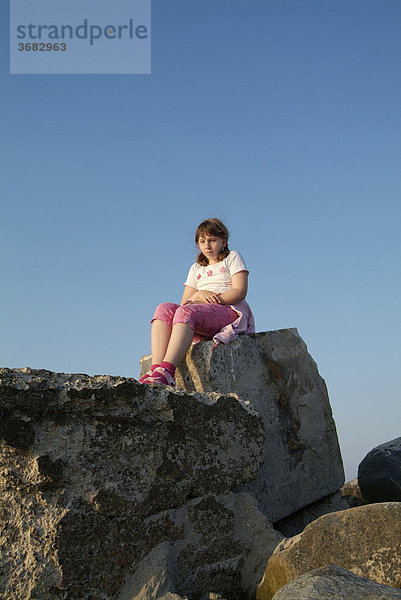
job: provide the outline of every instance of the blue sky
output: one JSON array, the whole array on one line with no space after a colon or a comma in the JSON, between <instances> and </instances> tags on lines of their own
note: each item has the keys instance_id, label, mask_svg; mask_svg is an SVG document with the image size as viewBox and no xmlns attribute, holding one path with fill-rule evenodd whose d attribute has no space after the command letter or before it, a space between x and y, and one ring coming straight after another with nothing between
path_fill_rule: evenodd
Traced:
<instances>
[{"instance_id":1,"label":"blue sky","mask_svg":"<svg viewBox=\"0 0 401 600\"><path fill-rule=\"evenodd\" d=\"M250 269L249 301L254 311L258 331L297 327L328 386L348 479L355 477L357 466L371 447L400 435L400 273L401 45L399 35L401 4L398 0L152 0L152 75L9 75L9 14L6 2L1 3L1 112L2 216L0 225L2 266L0 365L11 367L45 368L53 371L139 376L139 358L150 351L148 323L157 302L179 300L188 269L195 256L193 234L200 220L214 215L224 220L231 232L231 248L241 251Z\"/></svg>"}]
</instances>

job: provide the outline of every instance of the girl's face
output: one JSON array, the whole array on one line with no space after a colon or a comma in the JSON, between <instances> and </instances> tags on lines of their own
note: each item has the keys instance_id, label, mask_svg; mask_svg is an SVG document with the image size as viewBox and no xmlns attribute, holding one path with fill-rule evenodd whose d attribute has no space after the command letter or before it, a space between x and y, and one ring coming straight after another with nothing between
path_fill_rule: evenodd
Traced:
<instances>
[{"instance_id":1,"label":"girl's face","mask_svg":"<svg viewBox=\"0 0 401 600\"><path fill-rule=\"evenodd\" d=\"M215 264L220 261L218 257L227 244L227 240L223 238L212 236L204 235L206 236L200 236L198 240L198 246L201 252L205 255L209 262L209 264Z\"/></svg>"}]
</instances>

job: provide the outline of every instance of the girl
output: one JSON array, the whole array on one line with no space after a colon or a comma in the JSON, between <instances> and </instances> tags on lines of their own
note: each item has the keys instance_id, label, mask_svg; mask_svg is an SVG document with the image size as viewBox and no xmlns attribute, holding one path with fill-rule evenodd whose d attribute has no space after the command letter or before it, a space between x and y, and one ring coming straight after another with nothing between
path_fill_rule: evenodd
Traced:
<instances>
[{"instance_id":1,"label":"girl","mask_svg":"<svg viewBox=\"0 0 401 600\"><path fill-rule=\"evenodd\" d=\"M203 339L213 339L216 345L221 342L227 343L236 337L238 333L254 333L255 329L252 312L245 299L247 292L248 270L239 252L228 250L229 231L219 219L213 218L202 222L196 230L195 240L199 253L196 261L191 267L184 285L185 289L180 304L164 303L157 306L152 322L151 338L152 356L152 365L150 370L138 380L142 383L175 385L175 369L184 357L192 341L199 341Z\"/></svg>"}]
</instances>

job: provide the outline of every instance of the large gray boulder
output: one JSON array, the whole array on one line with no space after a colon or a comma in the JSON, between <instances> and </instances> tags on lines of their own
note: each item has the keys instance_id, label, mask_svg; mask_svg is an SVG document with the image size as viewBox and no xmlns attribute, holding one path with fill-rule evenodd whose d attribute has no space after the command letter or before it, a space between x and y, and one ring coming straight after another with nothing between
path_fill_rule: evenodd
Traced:
<instances>
[{"instance_id":1,"label":"large gray boulder","mask_svg":"<svg viewBox=\"0 0 401 600\"><path fill-rule=\"evenodd\" d=\"M167 512L163 515L163 519L168 518L186 534L179 539L159 544L140 562L134 574L126 579L125 585L118 596L118 600L161 600L168 593L175 593L193 599L225 596L231 600L254 599L256 587L262 577L267 560L283 537L269 526L263 516L257 508L255 500L250 494L229 493L221 496L206 496L192 500L181 507ZM205 590L213 590L214 594L205 593Z\"/></svg>"},{"instance_id":2,"label":"large gray boulder","mask_svg":"<svg viewBox=\"0 0 401 600\"><path fill-rule=\"evenodd\" d=\"M242 335L227 345L220 344L213 351L213 341L193 344L177 371L177 387L189 391L229 393L234 391L244 400L249 402L262 417L266 434L264 449L265 460L256 480L240 488L255 495L262 511L270 522L275 522L314 502L339 490L344 482L344 473L337 435L325 383L319 374L317 366L295 328L248 335ZM150 357L143 357L141 364L143 374L150 366Z\"/></svg>"},{"instance_id":3,"label":"large gray boulder","mask_svg":"<svg viewBox=\"0 0 401 600\"><path fill-rule=\"evenodd\" d=\"M308 525L303 532L291 538L283 540L277 547L269 559L263 579L258 587L256 596L257 600L271 600L276 592L291 581L312 570L330 564L334 564L350 571L356 575L393 587L401 588L401 503L383 503L366 505L324 515Z\"/></svg>"},{"instance_id":4,"label":"large gray boulder","mask_svg":"<svg viewBox=\"0 0 401 600\"><path fill-rule=\"evenodd\" d=\"M104 376L67 375L28 369L0 369L0 595L8 600L64 600L84 598L99 600L133 598L133 589L139 594L148 584L149 566L158 557L166 557L165 585L156 590L154 597L178 594L196 599L211 591L234 598L255 587L270 554L282 537L273 531L249 494L232 493L233 488L254 478L263 460L263 422L248 403L234 395L176 392L171 388L141 385L134 380ZM259 556L255 554L253 539L265 540Z\"/></svg>"},{"instance_id":5,"label":"large gray boulder","mask_svg":"<svg viewBox=\"0 0 401 600\"><path fill-rule=\"evenodd\" d=\"M365 578L360 577L342 568L333 565L329 565L306 573L282 588L274 595L273 600L401 600L401 590L376 583Z\"/></svg>"},{"instance_id":6,"label":"large gray boulder","mask_svg":"<svg viewBox=\"0 0 401 600\"><path fill-rule=\"evenodd\" d=\"M358 482L362 495L366 502L372 503L377 502L396 501L401 503L401 437L400 437L376 447L369 452L358 467Z\"/></svg>"}]
</instances>

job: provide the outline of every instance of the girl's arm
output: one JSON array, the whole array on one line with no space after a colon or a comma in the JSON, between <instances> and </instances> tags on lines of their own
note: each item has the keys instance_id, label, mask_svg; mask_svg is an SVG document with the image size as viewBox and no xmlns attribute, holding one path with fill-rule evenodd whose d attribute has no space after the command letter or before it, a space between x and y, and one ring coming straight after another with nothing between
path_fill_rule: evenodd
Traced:
<instances>
[{"instance_id":1,"label":"girl's arm","mask_svg":"<svg viewBox=\"0 0 401 600\"><path fill-rule=\"evenodd\" d=\"M185 290L181 301L181 305L189 304L210 303L220 303L220 294L212 291L204 290L197 290L191 287L191 292L186 292Z\"/></svg>"},{"instance_id":2,"label":"girl's arm","mask_svg":"<svg viewBox=\"0 0 401 600\"><path fill-rule=\"evenodd\" d=\"M246 298L248 283L248 271L241 271L232 276L232 289L221 294L205 290L197 290L189 286L185 286L185 290L181 301L181 305L193 303L216 303L226 305L235 304Z\"/></svg>"},{"instance_id":3,"label":"girl's arm","mask_svg":"<svg viewBox=\"0 0 401 600\"><path fill-rule=\"evenodd\" d=\"M235 304L245 299L247 293L248 283L248 271L240 271L232 276L232 289L225 292L219 295L219 302L224 305Z\"/></svg>"},{"instance_id":4,"label":"girl's arm","mask_svg":"<svg viewBox=\"0 0 401 600\"><path fill-rule=\"evenodd\" d=\"M181 305L184 305L189 298L194 295L197 291L197 289L192 287L192 286L185 285L184 290L184 292L181 301Z\"/></svg>"}]
</instances>

